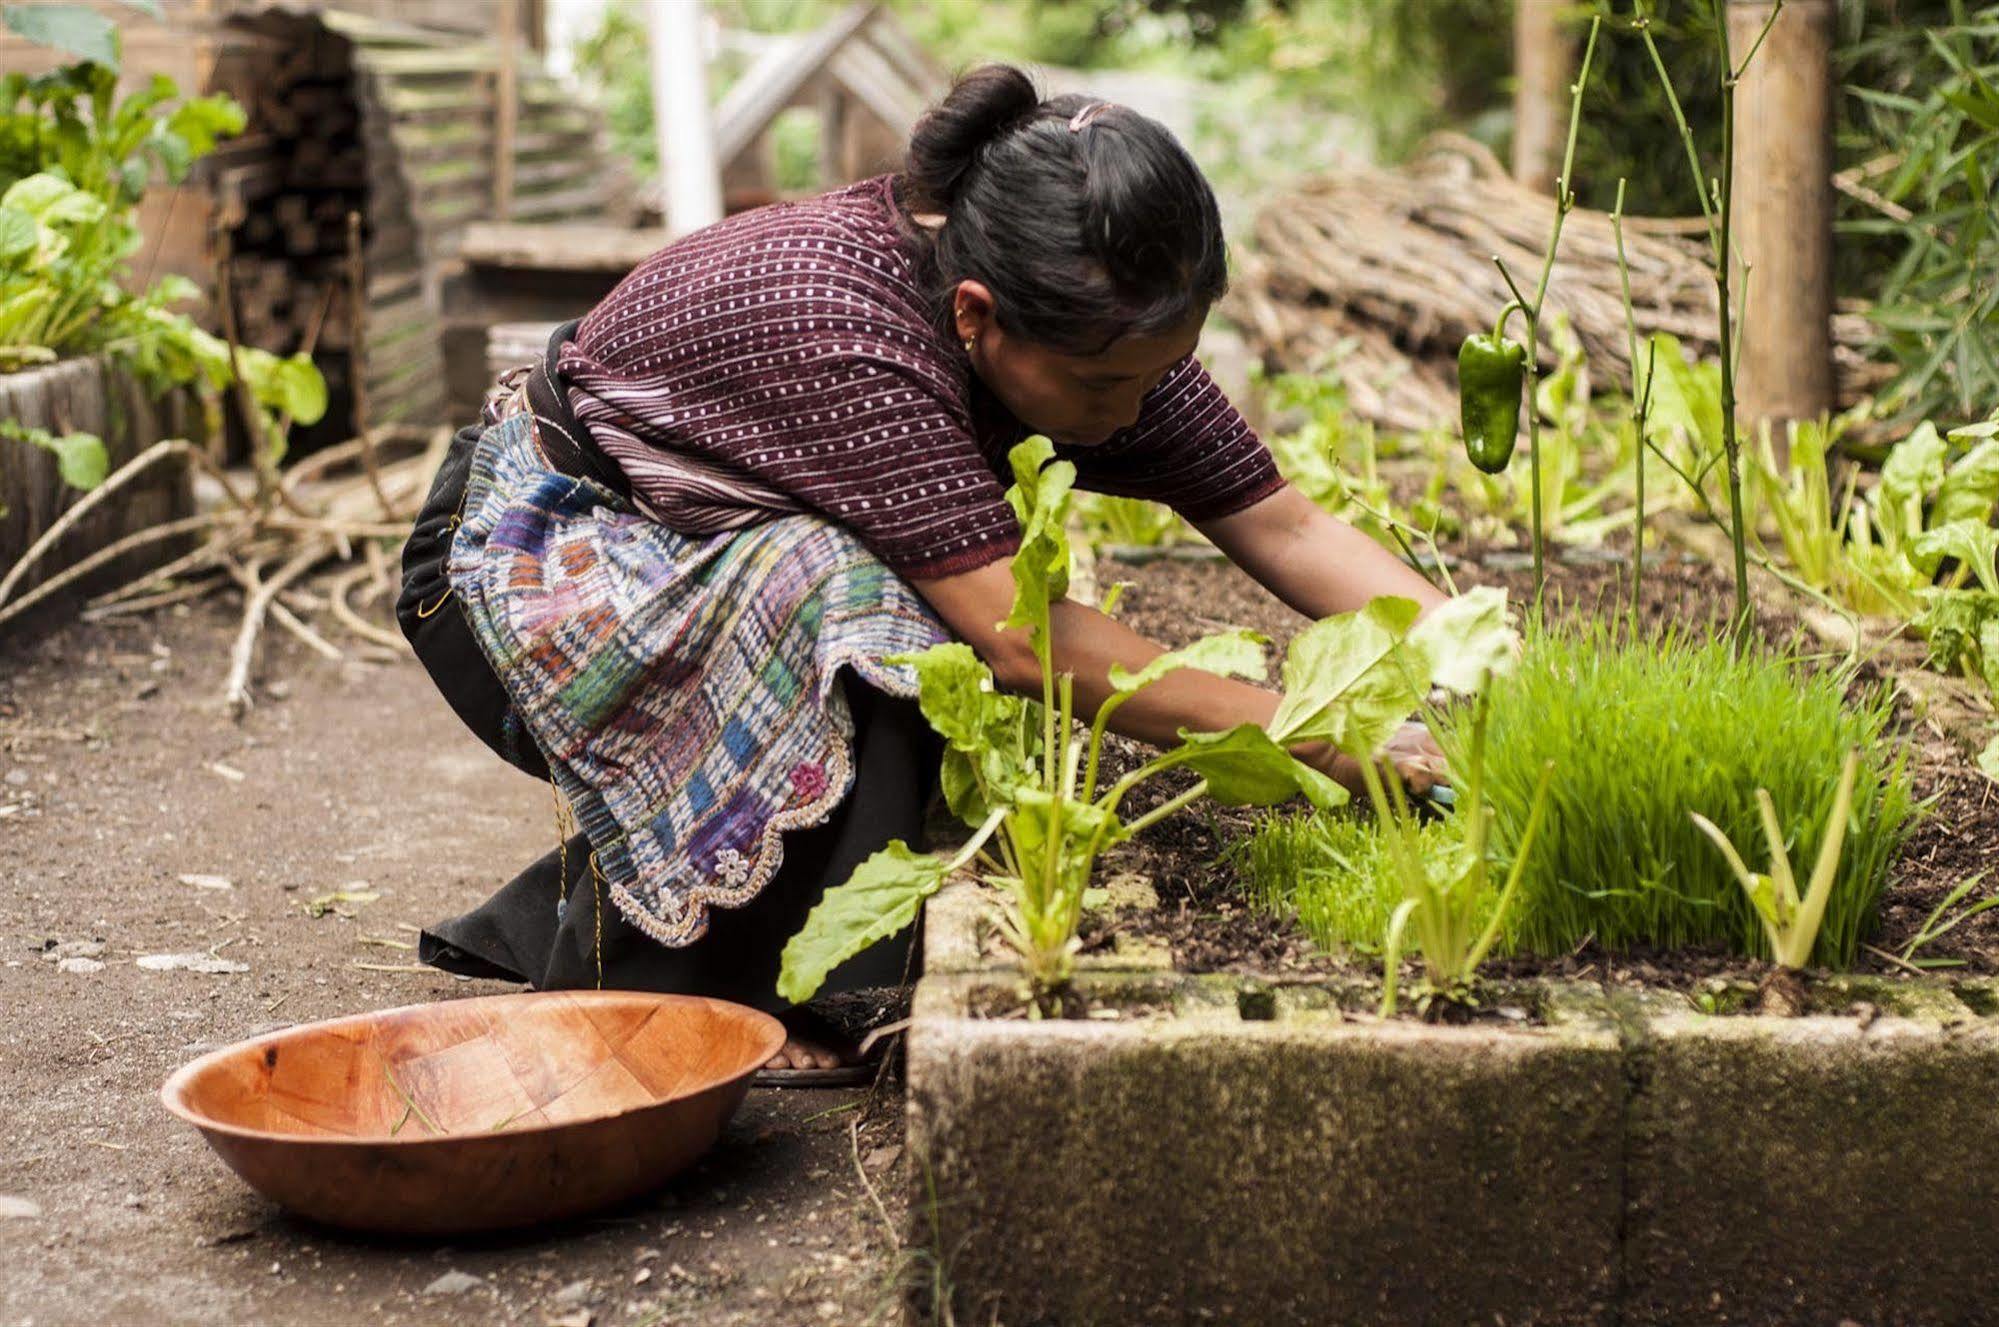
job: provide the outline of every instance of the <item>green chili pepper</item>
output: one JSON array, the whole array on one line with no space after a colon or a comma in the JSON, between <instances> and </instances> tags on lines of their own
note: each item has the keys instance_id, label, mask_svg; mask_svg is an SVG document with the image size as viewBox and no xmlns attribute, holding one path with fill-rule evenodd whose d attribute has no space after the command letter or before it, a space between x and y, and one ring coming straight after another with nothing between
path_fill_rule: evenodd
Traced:
<instances>
[{"instance_id":1,"label":"green chili pepper","mask_svg":"<svg viewBox=\"0 0 1999 1327\"><path fill-rule=\"evenodd\" d=\"M1526 349L1497 330L1491 335L1475 334L1465 339L1458 356L1460 402L1464 442L1470 459L1479 470L1492 474L1504 472L1515 447L1526 359Z\"/></svg>"}]
</instances>

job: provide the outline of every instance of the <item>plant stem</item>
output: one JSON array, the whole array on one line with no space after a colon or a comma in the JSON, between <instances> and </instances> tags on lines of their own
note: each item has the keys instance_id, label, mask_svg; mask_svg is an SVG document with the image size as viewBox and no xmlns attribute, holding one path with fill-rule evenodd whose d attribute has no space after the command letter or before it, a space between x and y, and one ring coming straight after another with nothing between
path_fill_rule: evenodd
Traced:
<instances>
[{"instance_id":1,"label":"plant stem","mask_svg":"<svg viewBox=\"0 0 1999 1327\"><path fill-rule=\"evenodd\" d=\"M1716 23L1724 73L1719 239L1716 262L1721 370L1722 421L1725 473L1729 502L1736 603L1731 625L1733 638L1738 651L1746 642L1750 610L1740 472L1734 356L1734 329L1730 296L1730 280L1734 165L1733 160L1736 76L1731 69L1724 8L1717 5Z\"/></svg>"},{"instance_id":2,"label":"plant stem","mask_svg":"<svg viewBox=\"0 0 1999 1327\"><path fill-rule=\"evenodd\" d=\"M1656 342L1650 343L1650 353L1642 387L1638 375L1638 343L1628 261L1622 225L1626 180L1620 177L1611 220L1616 246L1626 324L1628 355L1632 377L1633 422L1635 433L1635 508L1629 625L1635 639L1641 612L1645 523L1645 457L1650 398L1656 361Z\"/></svg>"}]
</instances>

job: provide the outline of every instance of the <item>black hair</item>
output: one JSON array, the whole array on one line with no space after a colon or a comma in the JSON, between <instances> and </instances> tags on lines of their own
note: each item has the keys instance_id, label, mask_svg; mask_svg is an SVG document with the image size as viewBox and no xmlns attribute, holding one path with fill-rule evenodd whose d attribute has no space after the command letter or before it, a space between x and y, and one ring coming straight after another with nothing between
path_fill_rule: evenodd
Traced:
<instances>
[{"instance_id":1,"label":"black hair","mask_svg":"<svg viewBox=\"0 0 1999 1327\"><path fill-rule=\"evenodd\" d=\"M914 128L897 191L909 211L940 213L946 220L926 241L925 265L939 327L950 327L950 299L959 281L976 279L994 292L998 322L1010 333L1067 353L1097 353L1124 335L1168 331L1205 312L1227 289L1226 253L1217 203L1207 180L1171 133L1156 121L1116 103L1091 112L1077 130L1070 123L1099 100L1082 94L1043 99L1025 72L995 63L964 74Z\"/></svg>"}]
</instances>

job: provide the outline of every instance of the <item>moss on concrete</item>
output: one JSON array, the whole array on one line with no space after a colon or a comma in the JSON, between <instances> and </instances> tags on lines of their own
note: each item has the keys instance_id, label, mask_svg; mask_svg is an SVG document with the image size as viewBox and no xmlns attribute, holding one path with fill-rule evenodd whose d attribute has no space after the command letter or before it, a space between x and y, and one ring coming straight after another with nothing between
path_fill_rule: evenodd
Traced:
<instances>
[{"instance_id":1,"label":"moss on concrete","mask_svg":"<svg viewBox=\"0 0 1999 1327\"><path fill-rule=\"evenodd\" d=\"M1999 1033L1989 1026L1951 1030L1908 1020L1686 1018L1654 1022L1635 1056L1628 1134L1629 1218L1625 1248L1624 1323L1764 1324L1781 1322L1962 1323L1989 1321L1999 1297L1999 1261L1991 1256L1992 1233L1999 1218L1999 1177L1988 1160L1999 1151Z\"/></svg>"},{"instance_id":2,"label":"moss on concrete","mask_svg":"<svg viewBox=\"0 0 1999 1327\"><path fill-rule=\"evenodd\" d=\"M1177 1020L1142 1024L1027 1024L957 1020L919 1024L911 1041L910 1130L921 1195L927 1170L941 1199L934 1216L960 1294L959 1321L1074 1324L1193 1320L1199 1311L1251 1323L1607 1322L1619 1205L1617 1156L1623 1089L1619 1046L1611 1035L1540 1030L1501 1033L1398 1023L1305 1026L1241 1021L1225 1036ZM927 1240L933 1213L919 1201L915 1234Z\"/></svg>"}]
</instances>

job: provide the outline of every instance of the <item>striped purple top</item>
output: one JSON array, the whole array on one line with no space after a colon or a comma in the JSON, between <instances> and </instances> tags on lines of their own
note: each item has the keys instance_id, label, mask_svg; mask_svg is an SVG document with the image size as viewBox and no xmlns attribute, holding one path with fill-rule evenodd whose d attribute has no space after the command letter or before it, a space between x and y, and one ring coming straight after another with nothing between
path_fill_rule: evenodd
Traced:
<instances>
[{"instance_id":1,"label":"striped purple top","mask_svg":"<svg viewBox=\"0 0 1999 1327\"><path fill-rule=\"evenodd\" d=\"M676 240L638 267L586 317L558 358L577 417L631 481L635 497L650 516L686 534L740 528L783 512L814 511L851 529L894 571L916 580L966 572L1009 555L1018 547L1017 524L1002 495L1006 454L1028 431L975 382L965 353L930 322L886 175L816 197L745 212ZM1282 485L1268 450L1192 356L1169 371L1145 399L1137 422L1098 446L1057 450L1076 464L1082 488L1162 501L1193 521L1228 516Z\"/></svg>"}]
</instances>

